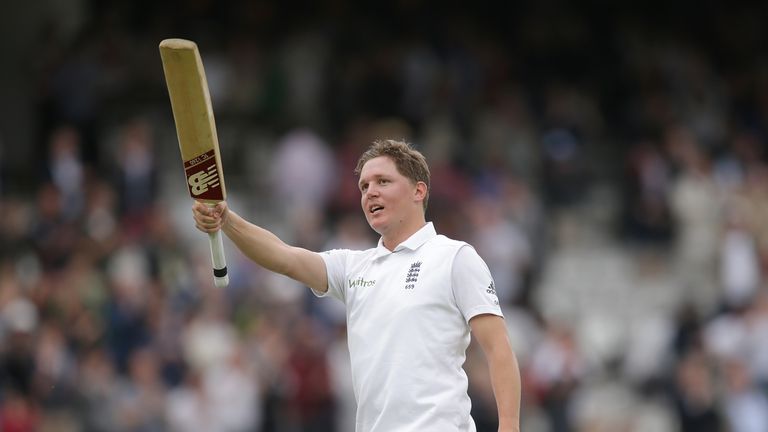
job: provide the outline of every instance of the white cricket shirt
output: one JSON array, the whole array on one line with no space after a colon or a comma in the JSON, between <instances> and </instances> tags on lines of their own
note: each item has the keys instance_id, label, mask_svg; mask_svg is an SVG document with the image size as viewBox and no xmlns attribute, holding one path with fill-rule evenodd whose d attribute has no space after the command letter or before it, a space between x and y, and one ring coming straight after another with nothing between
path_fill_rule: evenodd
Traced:
<instances>
[{"instance_id":1,"label":"white cricket shirt","mask_svg":"<svg viewBox=\"0 0 768 432\"><path fill-rule=\"evenodd\" d=\"M467 393L468 379L462 367L470 337L469 319L480 314L492 314L502 316L491 275L484 262L470 245L436 234L432 223L428 223L391 252L379 241L378 247L364 251L334 250L322 253L328 271L328 290L326 294L314 293L321 297L327 295L338 298L346 304L346 310L353 385L358 405L355 428L359 432L475 432L474 422L470 415L471 404Z\"/></svg>"}]
</instances>

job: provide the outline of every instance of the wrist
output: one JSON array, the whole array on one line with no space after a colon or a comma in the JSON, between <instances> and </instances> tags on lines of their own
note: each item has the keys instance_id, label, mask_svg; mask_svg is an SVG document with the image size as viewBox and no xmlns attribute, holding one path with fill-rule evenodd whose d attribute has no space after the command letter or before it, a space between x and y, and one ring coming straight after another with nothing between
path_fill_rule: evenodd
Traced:
<instances>
[{"instance_id":1,"label":"wrist","mask_svg":"<svg viewBox=\"0 0 768 432\"><path fill-rule=\"evenodd\" d=\"M519 422L511 421L506 421L506 422L500 419L499 425L498 432L520 432Z\"/></svg>"},{"instance_id":2,"label":"wrist","mask_svg":"<svg viewBox=\"0 0 768 432\"><path fill-rule=\"evenodd\" d=\"M221 223L220 228L222 231L226 231L227 229L231 228L232 224L232 217L231 212L227 207L221 215Z\"/></svg>"}]
</instances>

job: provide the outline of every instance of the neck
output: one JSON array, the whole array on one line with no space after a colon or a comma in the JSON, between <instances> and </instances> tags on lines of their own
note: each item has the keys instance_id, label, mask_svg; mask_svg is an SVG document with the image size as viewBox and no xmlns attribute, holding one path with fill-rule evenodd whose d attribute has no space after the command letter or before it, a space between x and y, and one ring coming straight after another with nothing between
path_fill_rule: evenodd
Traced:
<instances>
[{"instance_id":1,"label":"neck","mask_svg":"<svg viewBox=\"0 0 768 432\"><path fill-rule=\"evenodd\" d=\"M426 221L423 216L414 220L412 224L404 225L398 229L391 232L382 234L382 242L385 248L392 251L400 244L426 225Z\"/></svg>"}]
</instances>

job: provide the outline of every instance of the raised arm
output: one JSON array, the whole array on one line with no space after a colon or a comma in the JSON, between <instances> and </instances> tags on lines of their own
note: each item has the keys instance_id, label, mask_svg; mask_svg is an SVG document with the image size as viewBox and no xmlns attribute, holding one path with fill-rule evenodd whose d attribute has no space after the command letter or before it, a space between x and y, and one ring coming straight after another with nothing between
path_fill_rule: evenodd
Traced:
<instances>
[{"instance_id":1,"label":"raised arm","mask_svg":"<svg viewBox=\"0 0 768 432\"><path fill-rule=\"evenodd\" d=\"M226 202L220 202L214 207L210 207L203 203L196 201L193 205L193 215L197 228L204 232L212 232L221 229L234 244L249 258L261 266L271 271L285 275L306 285L319 292L327 292L327 275L324 261L318 253L301 248L288 245L271 232L247 221L228 208Z\"/></svg>"},{"instance_id":2,"label":"raised arm","mask_svg":"<svg viewBox=\"0 0 768 432\"><path fill-rule=\"evenodd\" d=\"M498 410L499 422L499 432L519 432L520 426L521 381L518 363L510 344L503 318L499 316L488 314L482 314L472 318L469 323L474 336L485 353L488 363L491 380Z\"/></svg>"}]
</instances>

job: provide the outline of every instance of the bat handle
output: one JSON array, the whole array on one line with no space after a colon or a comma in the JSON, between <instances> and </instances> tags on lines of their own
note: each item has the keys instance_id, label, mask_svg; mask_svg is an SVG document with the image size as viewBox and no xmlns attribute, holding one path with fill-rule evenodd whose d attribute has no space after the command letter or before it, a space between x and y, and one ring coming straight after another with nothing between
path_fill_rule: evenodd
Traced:
<instances>
[{"instance_id":1,"label":"bat handle","mask_svg":"<svg viewBox=\"0 0 768 432\"><path fill-rule=\"evenodd\" d=\"M223 247L223 242L221 230L209 234L210 247L213 266L214 282L216 287L223 288L227 286L229 282L229 277L227 271L226 260Z\"/></svg>"}]
</instances>

